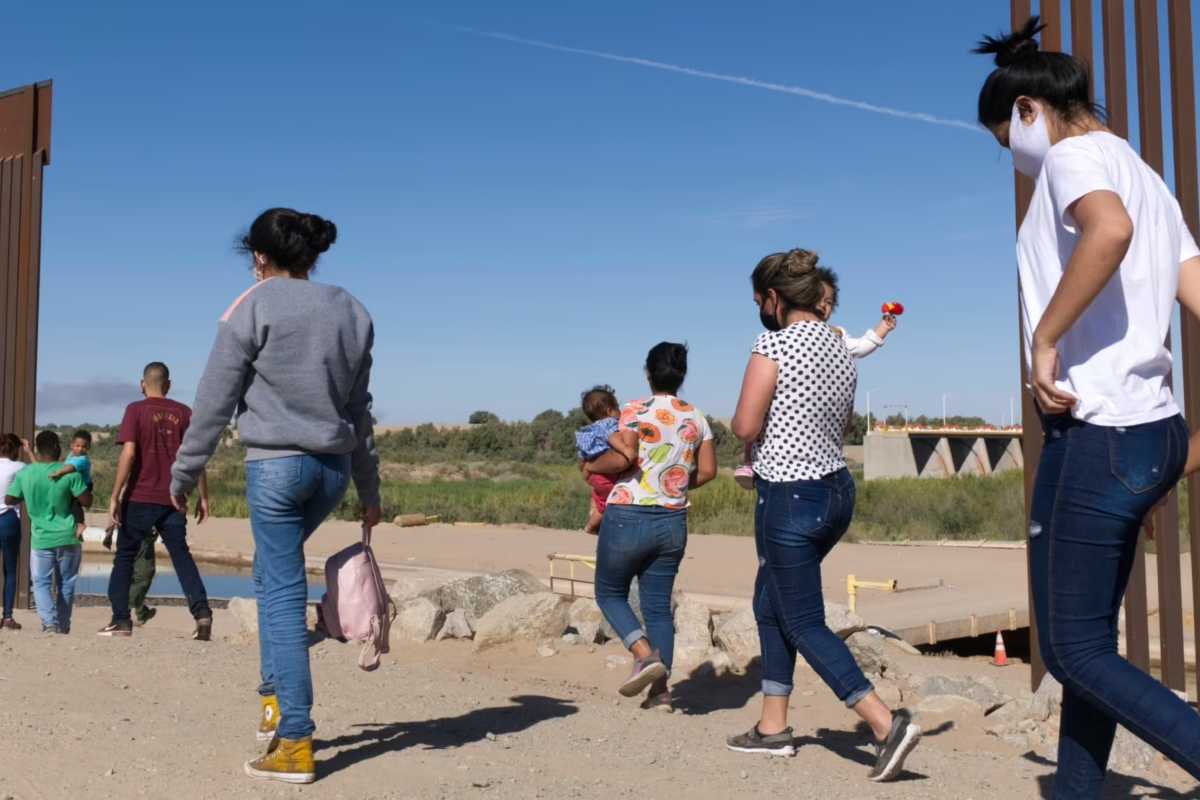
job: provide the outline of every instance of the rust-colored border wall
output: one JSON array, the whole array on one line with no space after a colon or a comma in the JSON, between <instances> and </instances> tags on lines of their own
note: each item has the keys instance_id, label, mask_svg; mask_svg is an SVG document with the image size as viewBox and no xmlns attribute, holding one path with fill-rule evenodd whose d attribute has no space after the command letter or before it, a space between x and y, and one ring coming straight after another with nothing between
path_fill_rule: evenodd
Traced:
<instances>
[{"instance_id":1,"label":"rust-colored border wall","mask_svg":"<svg viewBox=\"0 0 1200 800\"><path fill-rule=\"evenodd\" d=\"M49 163L52 85L49 81L0 93L0 431L16 433L26 439L34 435L37 372L37 343L40 271L42 192L43 168ZM18 567L18 602L29 606L29 538L26 526Z\"/></svg>"}]
</instances>

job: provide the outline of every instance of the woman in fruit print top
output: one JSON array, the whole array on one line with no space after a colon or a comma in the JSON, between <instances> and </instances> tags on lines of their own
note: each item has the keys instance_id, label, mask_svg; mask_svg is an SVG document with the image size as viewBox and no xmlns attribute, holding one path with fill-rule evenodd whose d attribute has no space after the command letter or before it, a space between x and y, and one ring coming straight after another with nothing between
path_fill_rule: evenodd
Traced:
<instances>
[{"instance_id":1,"label":"woman in fruit print top","mask_svg":"<svg viewBox=\"0 0 1200 800\"><path fill-rule=\"evenodd\" d=\"M686 548L688 491L714 479L717 469L712 432L704 413L676 396L687 373L687 348L682 344L662 342L650 350L644 367L653 396L624 406L617 435L627 440L629 452L636 446L636 464L614 449L584 466L588 471L622 475L610 495L599 534L595 584L596 600L605 617L635 657L632 673L619 689L622 696L633 697L650 688L643 708L670 704L668 679L673 658L674 635L671 602L674 581ZM646 624L644 629L627 601L633 577L638 577L641 611Z\"/></svg>"}]
</instances>

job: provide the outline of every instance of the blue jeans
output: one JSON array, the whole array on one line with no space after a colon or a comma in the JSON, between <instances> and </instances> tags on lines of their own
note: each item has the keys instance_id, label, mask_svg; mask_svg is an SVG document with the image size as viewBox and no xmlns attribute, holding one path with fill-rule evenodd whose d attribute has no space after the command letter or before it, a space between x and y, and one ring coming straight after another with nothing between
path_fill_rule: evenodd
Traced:
<instances>
[{"instance_id":1,"label":"blue jeans","mask_svg":"<svg viewBox=\"0 0 1200 800\"><path fill-rule=\"evenodd\" d=\"M21 521L16 511L11 509L0 515L0 559L3 563L3 613L0 618L5 619L12 617L17 585L17 565L19 558L21 535Z\"/></svg>"},{"instance_id":2,"label":"blue jeans","mask_svg":"<svg viewBox=\"0 0 1200 800\"><path fill-rule=\"evenodd\" d=\"M1044 419L1045 445L1036 477L1029 533L1030 575L1042 657L1050 673L1063 684L1062 716L1054 797L1058 800L1099 799L1117 723L1122 724L1200 780L1200 716L1162 684L1118 656L1118 614L1136 554L1140 529L1146 514L1181 478L1188 446L1188 428L1181 417L1125 428L1101 427L1058 416Z\"/></svg>"},{"instance_id":3,"label":"blue jeans","mask_svg":"<svg viewBox=\"0 0 1200 800\"><path fill-rule=\"evenodd\" d=\"M628 649L641 638L647 638L652 648L657 650L668 672L672 667L675 632L671 608L673 586L687 543L687 512L656 507L620 505L608 505L599 532L595 581L596 601L604 616ZM630 587L634 575L638 578L641 610L646 627L644 632L628 601Z\"/></svg>"},{"instance_id":4,"label":"blue jeans","mask_svg":"<svg viewBox=\"0 0 1200 800\"><path fill-rule=\"evenodd\" d=\"M350 456L304 455L247 462L246 467L247 495L255 544L253 571L258 610L261 680L259 695L276 695L280 708L279 737L294 740L311 736L315 729L311 716L313 697L305 613L308 593L303 544L340 502L349 484Z\"/></svg>"},{"instance_id":5,"label":"blue jeans","mask_svg":"<svg viewBox=\"0 0 1200 800\"><path fill-rule=\"evenodd\" d=\"M45 549L32 549L30 563L36 608L43 626L57 626L61 633L69 633L76 580L80 566L82 549L78 544ZM57 584L57 603L51 592L53 582Z\"/></svg>"},{"instance_id":6,"label":"blue jeans","mask_svg":"<svg viewBox=\"0 0 1200 800\"><path fill-rule=\"evenodd\" d=\"M186 514L168 506L130 501L124 506L107 594L112 608L112 622L131 622L130 599L136 561L146 540L158 531L167 550L194 619L211 619L212 615L203 581L187 543Z\"/></svg>"},{"instance_id":7,"label":"blue jeans","mask_svg":"<svg viewBox=\"0 0 1200 800\"><path fill-rule=\"evenodd\" d=\"M788 696L792 692L796 657L798 651L845 705L853 707L873 690L845 643L826 626L820 564L848 529L853 513L856 489L852 475L845 469L819 480L775 483L757 479L758 500L755 519L756 547L759 563L753 602L762 655L762 692L769 696Z\"/></svg>"}]
</instances>

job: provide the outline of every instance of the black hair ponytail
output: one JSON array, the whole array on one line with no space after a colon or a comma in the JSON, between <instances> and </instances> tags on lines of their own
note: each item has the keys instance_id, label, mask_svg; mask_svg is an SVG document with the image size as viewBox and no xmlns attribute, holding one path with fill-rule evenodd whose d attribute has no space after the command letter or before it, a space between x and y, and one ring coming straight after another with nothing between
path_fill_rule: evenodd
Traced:
<instances>
[{"instance_id":1,"label":"black hair ponytail","mask_svg":"<svg viewBox=\"0 0 1200 800\"><path fill-rule=\"evenodd\" d=\"M1043 100L1065 119L1069 120L1082 113L1090 113L1102 119L1104 110L1092 100L1090 72L1083 62L1066 53L1041 51L1036 36L1045 28L1035 14L1020 29L1007 34L983 37L972 52L980 54L993 54L996 68L985 81L978 98L978 121L990 129L1011 119L1013 103L1022 95Z\"/></svg>"}]
</instances>

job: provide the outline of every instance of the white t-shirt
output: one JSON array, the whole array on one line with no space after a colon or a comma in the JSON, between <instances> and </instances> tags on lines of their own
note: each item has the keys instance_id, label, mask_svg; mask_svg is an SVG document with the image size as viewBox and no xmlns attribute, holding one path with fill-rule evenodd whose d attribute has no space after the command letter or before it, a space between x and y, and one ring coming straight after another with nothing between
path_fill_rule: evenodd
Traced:
<instances>
[{"instance_id":1,"label":"white t-shirt","mask_svg":"<svg viewBox=\"0 0 1200 800\"><path fill-rule=\"evenodd\" d=\"M12 508L4 504L4 498L11 484L13 477L27 465L23 462L15 461L5 458L0 458L0 515L8 512Z\"/></svg>"},{"instance_id":2,"label":"white t-shirt","mask_svg":"<svg viewBox=\"0 0 1200 800\"><path fill-rule=\"evenodd\" d=\"M1094 132L1061 140L1047 152L1031 203L1017 236L1017 251L1027 359L1030 354L1033 334L1058 285L1080 236L1068 207L1091 191L1111 191L1119 196L1134 225L1133 239L1117 273L1058 343L1060 366L1058 386L1080 399L1072 413L1077 419L1101 426L1127 426L1157 421L1179 413L1168 378L1173 361L1165 344L1176 300L1180 263L1200 253L1182 217L1178 203L1158 174L1121 138L1106 132Z\"/></svg>"},{"instance_id":3,"label":"white t-shirt","mask_svg":"<svg viewBox=\"0 0 1200 800\"><path fill-rule=\"evenodd\" d=\"M755 473L768 482L779 483L818 479L847 467L843 452L844 434L852 412L857 380L857 368L840 334L823 322L807 321L796 323L780 331L764 333L756 340L752 352L777 362L778 374L775 392L760 440L753 446L752 465Z\"/></svg>"}]
</instances>

